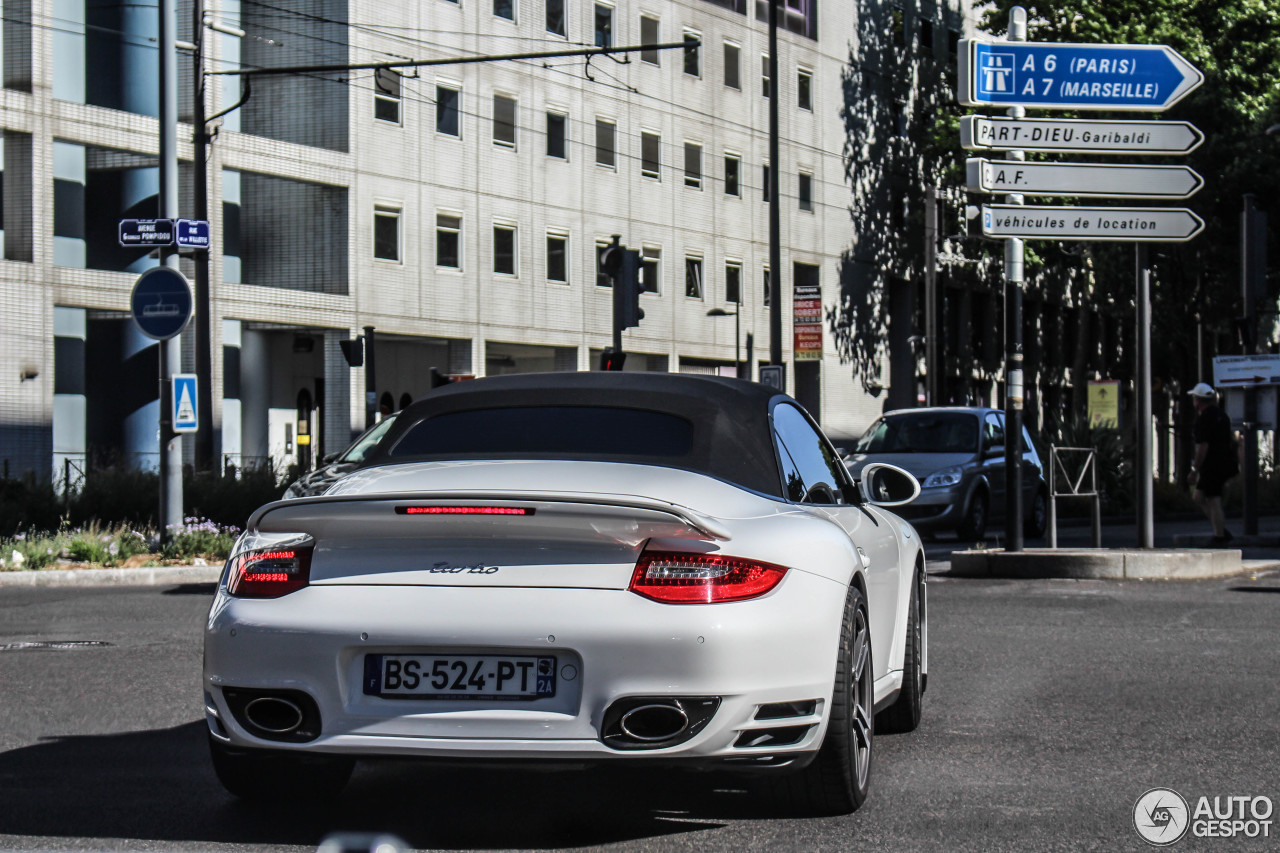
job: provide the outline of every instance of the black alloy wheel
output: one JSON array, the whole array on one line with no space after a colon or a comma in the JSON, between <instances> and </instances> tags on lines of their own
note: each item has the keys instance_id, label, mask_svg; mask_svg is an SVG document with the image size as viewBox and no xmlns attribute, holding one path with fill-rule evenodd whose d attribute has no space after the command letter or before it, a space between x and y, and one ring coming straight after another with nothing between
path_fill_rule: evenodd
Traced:
<instances>
[{"instance_id":1,"label":"black alloy wheel","mask_svg":"<svg viewBox=\"0 0 1280 853\"><path fill-rule=\"evenodd\" d=\"M806 813L825 815L848 814L858 809L868 797L874 729L874 679L868 613L865 598L857 586L850 586L846 599L828 727L820 752L808 766L799 772L777 778L779 792L793 805Z\"/></svg>"},{"instance_id":2,"label":"black alloy wheel","mask_svg":"<svg viewBox=\"0 0 1280 853\"><path fill-rule=\"evenodd\" d=\"M923 658L924 635L923 616L923 603L925 599L925 583L923 571L917 571L911 586L911 596L908 607L902 686L898 697L893 704L878 715L876 721L877 730L886 733L904 733L913 731L918 727L922 712L922 699L924 691Z\"/></svg>"}]
</instances>

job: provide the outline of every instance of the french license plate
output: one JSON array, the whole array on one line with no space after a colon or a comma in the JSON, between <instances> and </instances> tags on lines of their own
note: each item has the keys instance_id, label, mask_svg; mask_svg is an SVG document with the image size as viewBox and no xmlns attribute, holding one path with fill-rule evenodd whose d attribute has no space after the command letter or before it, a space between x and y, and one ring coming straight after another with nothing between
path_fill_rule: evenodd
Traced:
<instances>
[{"instance_id":1,"label":"french license plate","mask_svg":"<svg viewBox=\"0 0 1280 853\"><path fill-rule=\"evenodd\" d=\"M388 698L443 699L536 699L554 697L556 692L556 659L550 656L396 654L369 654L365 656L363 694Z\"/></svg>"}]
</instances>

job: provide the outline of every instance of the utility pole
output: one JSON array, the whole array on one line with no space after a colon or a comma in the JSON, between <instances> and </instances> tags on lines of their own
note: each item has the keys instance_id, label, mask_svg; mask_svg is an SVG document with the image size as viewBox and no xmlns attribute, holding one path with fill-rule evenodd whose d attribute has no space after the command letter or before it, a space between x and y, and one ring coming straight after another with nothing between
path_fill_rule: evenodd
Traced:
<instances>
[{"instance_id":1,"label":"utility pole","mask_svg":"<svg viewBox=\"0 0 1280 853\"><path fill-rule=\"evenodd\" d=\"M366 415L366 428L374 425L378 411L378 406L375 361L375 326L364 326L364 355Z\"/></svg>"},{"instance_id":2,"label":"utility pole","mask_svg":"<svg viewBox=\"0 0 1280 853\"><path fill-rule=\"evenodd\" d=\"M209 246L194 251L195 347L195 364L198 398L197 414L198 422L195 440L195 468L201 472L213 469L214 450L212 413L213 409L211 302L209 279ZM203 0L192 0L193 20L192 26L193 60L193 184L194 220L208 221L208 135L205 100L206 94L203 53L205 25Z\"/></svg>"},{"instance_id":3,"label":"utility pole","mask_svg":"<svg viewBox=\"0 0 1280 853\"><path fill-rule=\"evenodd\" d=\"M175 0L159 0L159 20L160 48L158 52L159 66L159 218L178 219L177 99ZM176 335L158 343L159 363L160 441L159 465L161 541L168 541L171 529L181 525L183 516L182 447L181 435L173 432L172 374L181 368L181 336ZM179 254L171 245L160 249L161 263L175 269L179 267Z\"/></svg>"},{"instance_id":4,"label":"utility pole","mask_svg":"<svg viewBox=\"0 0 1280 853\"><path fill-rule=\"evenodd\" d=\"M770 89L769 114L769 186L770 294L770 364L783 365L781 288L782 276L780 238L780 176L781 166L779 148L779 92L781 84L778 69L778 5L781 0L769 0L769 67Z\"/></svg>"},{"instance_id":5,"label":"utility pole","mask_svg":"<svg viewBox=\"0 0 1280 853\"><path fill-rule=\"evenodd\" d=\"M1024 271L1024 242L1021 238L1011 237L1006 239L1004 258L1006 318L1005 416L1006 423L1004 452L1006 489L1006 550L1012 552L1023 551L1022 488L1023 355L1022 324L1022 307ZM1024 7L1015 6L1009 11L1008 42L1023 42L1027 41L1027 16ZM1025 161L1025 152L1021 150L1006 151L1006 160ZM1013 105L1007 113L1012 118L1025 118L1025 107ZM1016 206L1024 203L1023 194L1009 194L1005 202Z\"/></svg>"},{"instance_id":6,"label":"utility pole","mask_svg":"<svg viewBox=\"0 0 1280 853\"><path fill-rule=\"evenodd\" d=\"M930 406L940 405L941 366L939 362L938 320L937 251L940 189L934 185L926 190L924 235L925 241L924 259L925 311L925 370L926 404Z\"/></svg>"},{"instance_id":7,"label":"utility pole","mask_svg":"<svg viewBox=\"0 0 1280 853\"><path fill-rule=\"evenodd\" d=\"M1136 383L1137 410L1136 423L1136 503L1139 547L1145 549L1154 548L1153 495L1151 376L1150 302L1150 273L1148 249L1145 243L1136 243L1136 334L1137 350Z\"/></svg>"},{"instance_id":8,"label":"utility pole","mask_svg":"<svg viewBox=\"0 0 1280 853\"><path fill-rule=\"evenodd\" d=\"M1243 209L1241 215L1241 282L1244 320L1243 351L1246 355L1257 353L1257 299L1265 290L1266 256L1266 213L1256 208L1254 193L1243 194ZM1240 425L1243 436L1243 526L1245 535L1256 535L1258 531L1257 484L1258 476L1258 442L1257 433L1258 411L1257 389L1247 385L1244 389L1245 418Z\"/></svg>"}]
</instances>

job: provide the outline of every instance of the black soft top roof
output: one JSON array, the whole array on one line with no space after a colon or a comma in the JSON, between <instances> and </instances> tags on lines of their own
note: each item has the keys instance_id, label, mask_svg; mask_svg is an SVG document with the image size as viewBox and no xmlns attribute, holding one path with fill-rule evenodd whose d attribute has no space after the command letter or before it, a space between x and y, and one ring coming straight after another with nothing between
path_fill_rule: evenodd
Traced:
<instances>
[{"instance_id":1,"label":"black soft top roof","mask_svg":"<svg viewBox=\"0 0 1280 853\"><path fill-rule=\"evenodd\" d=\"M775 399L793 400L763 385L727 377L663 373L587 372L559 372L505 375L455 383L434 390L405 408L392 428L360 467L364 468L393 463L470 458L513 458L513 454L498 448L491 454L425 453L401 454L394 452L403 437L425 421L446 414L483 410L540 407L581 407L648 411L680 417L692 424L692 441L686 449L671 457L601 455L573 450L547 453L520 453L517 458L562 458L657 464L705 473L771 496L784 496L769 423L770 406Z\"/></svg>"}]
</instances>

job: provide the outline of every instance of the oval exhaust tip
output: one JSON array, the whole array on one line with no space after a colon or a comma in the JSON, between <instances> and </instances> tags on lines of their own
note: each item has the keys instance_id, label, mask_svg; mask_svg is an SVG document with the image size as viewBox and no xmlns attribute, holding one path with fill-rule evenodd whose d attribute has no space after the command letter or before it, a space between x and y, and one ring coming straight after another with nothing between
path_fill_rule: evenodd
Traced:
<instances>
[{"instance_id":1,"label":"oval exhaust tip","mask_svg":"<svg viewBox=\"0 0 1280 853\"><path fill-rule=\"evenodd\" d=\"M255 698L246 705L244 711L245 717L256 727L265 732L278 735L291 733L300 727L304 717L302 709L293 701L280 697L267 696Z\"/></svg>"},{"instance_id":2,"label":"oval exhaust tip","mask_svg":"<svg viewBox=\"0 0 1280 853\"><path fill-rule=\"evenodd\" d=\"M620 728L625 735L635 740L645 742L657 742L667 740L680 734L686 729L689 723L687 714L679 706L671 704L648 704L632 709L622 716L619 722Z\"/></svg>"}]
</instances>

